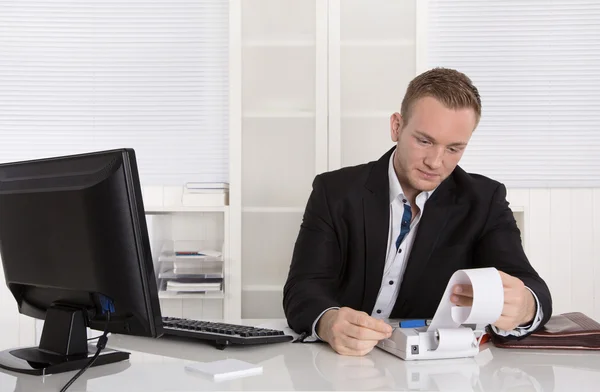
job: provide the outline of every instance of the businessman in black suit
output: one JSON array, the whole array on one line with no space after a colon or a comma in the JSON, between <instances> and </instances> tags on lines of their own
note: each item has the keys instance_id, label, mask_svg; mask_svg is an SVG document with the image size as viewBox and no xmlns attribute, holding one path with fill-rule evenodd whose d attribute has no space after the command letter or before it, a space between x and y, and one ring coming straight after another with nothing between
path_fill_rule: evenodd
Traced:
<instances>
[{"instance_id":1,"label":"businessman in black suit","mask_svg":"<svg viewBox=\"0 0 600 392\"><path fill-rule=\"evenodd\" d=\"M506 199L506 187L500 183L480 175L466 173L457 165L481 116L481 101L478 91L467 76L455 70L438 68L419 75L409 84L399 113L391 115L391 138L397 145L377 161L322 174L315 178L294 250L288 278L284 288L284 310L291 328L327 342L341 355L363 355L371 351L378 341L390 336L391 328L382 318L432 318L451 276L458 269L496 267L500 272L504 288L504 305L501 316L492 326L493 332L507 336L526 336L546 323L552 312L551 297L547 286L530 264L523 250L519 231ZM456 285L450 300L460 306L471 306L473 295L471 285Z\"/></svg>"}]
</instances>

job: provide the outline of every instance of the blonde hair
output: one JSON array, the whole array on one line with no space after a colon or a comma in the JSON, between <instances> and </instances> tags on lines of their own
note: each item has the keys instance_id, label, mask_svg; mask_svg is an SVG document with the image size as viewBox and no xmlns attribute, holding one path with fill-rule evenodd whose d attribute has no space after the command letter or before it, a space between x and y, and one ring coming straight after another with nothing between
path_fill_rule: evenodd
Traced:
<instances>
[{"instance_id":1,"label":"blonde hair","mask_svg":"<svg viewBox=\"0 0 600 392\"><path fill-rule=\"evenodd\" d=\"M434 98L450 109L455 109L472 108L476 114L477 124L481 116L481 99L478 91L469 77L462 73L453 69L443 68L434 68L415 77L409 84L401 106L401 114L404 120L404 124L408 123L412 107L417 100L426 97L430 97Z\"/></svg>"}]
</instances>

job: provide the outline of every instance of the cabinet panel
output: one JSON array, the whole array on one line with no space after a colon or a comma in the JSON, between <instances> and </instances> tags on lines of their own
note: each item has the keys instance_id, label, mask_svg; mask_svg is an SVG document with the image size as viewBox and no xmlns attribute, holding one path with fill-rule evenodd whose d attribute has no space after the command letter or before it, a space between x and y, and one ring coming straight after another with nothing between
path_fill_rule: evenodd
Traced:
<instances>
[{"instance_id":1,"label":"cabinet panel","mask_svg":"<svg viewBox=\"0 0 600 392\"><path fill-rule=\"evenodd\" d=\"M393 145L389 135L389 119L392 113L399 112L408 84L416 75L416 0L376 0L372 1L352 0L334 0L330 3L330 21L329 38L330 44L329 103L330 119L328 152L330 169L364 163L378 158Z\"/></svg>"},{"instance_id":2,"label":"cabinet panel","mask_svg":"<svg viewBox=\"0 0 600 392\"><path fill-rule=\"evenodd\" d=\"M341 37L342 41L372 41L392 41L402 39L410 39L414 37L415 31L415 9L416 5L415 1L397 0L341 0L340 15Z\"/></svg>"},{"instance_id":3,"label":"cabinet panel","mask_svg":"<svg viewBox=\"0 0 600 392\"><path fill-rule=\"evenodd\" d=\"M254 112L315 112L315 52L314 47L257 46L244 48L242 60L243 64L242 77L242 108L245 115Z\"/></svg>"},{"instance_id":4,"label":"cabinet panel","mask_svg":"<svg viewBox=\"0 0 600 392\"><path fill-rule=\"evenodd\" d=\"M303 210L308 199L317 170L327 170L327 118L328 0L242 0L242 140L241 144L242 166L242 311L242 317L263 318L281 316L281 291L288 273L292 250L298 232Z\"/></svg>"},{"instance_id":5,"label":"cabinet panel","mask_svg":"<svg viewBox=\"0 0 600 392\"><path fill-rule=\"evenodd\" d=\"M391 139L389 117L380 116L378 117L354 118L343 118L341 123L342 129L341 141L342 161L342 166L348 166L360 164L379 159L386 151L394 146L394 142Z\"/></svg>"},{"instance_id":6,"label":"cabinet panel","mask_svg":"<svg viewBox=\"0 0 600 392\"><path fill-rule=\"evenodd\" d=\"M368 47L341 47L341 88L341 108L342 118L345 114L366 113L381 111L399 111L403 97L409 82L415 75L415 57L414 50L401 49L393 50L387 47L372 46Z\"/></svg>"},{"instance_id":7,"label":"cabinet panel","mask_svg":"<svg viewBox=\"0 0 600 392\"><path fill-rule=\"evenodd\" d=\"M283 41L292 40L310 40L314 42L315 36L315 12L316 5L315 1L299 0L242 0L242 30L244 38L244 42L251 43L255 40L263 42L274 39Z\"/></svg>"},{"instance_id":8,"label":"cabinet panel","mask_svg":"<svg viewBox=\"0 0 600 392\"><path fill-rule=\"evenodd\" d=\"M280 314L281 290L287 276L294 244L314 176L318 172L375 160L393 146L389 133L389 116L399 110L406 87L415 74L415 6L416 0L243 0L242 31L242 97L243 101L242 146L242 301L243 317L262 318Z\"/></svg>"},{"instance_id":9,"label":"cabinet panel","mask_svg":"<svg viewBox=\"0 0 600 392\"><path fill-rule=\"evenodd\" d=\"M283 307L283 295L282 291L258 291L252 290L250 291L244 290L242 298L242 317L248 319L278 319L285 318Z\"/></svg>"},{"instance_id":10,"label":"cabinet panel","mask_svg":"<svg viewBox=\"0 0 600 392\"><path fill-rule=\"evenodd\" d=\"M242 171L243 185L242 194L243 206L284 207L303 207L306 203L314 177L315 169L315 147L314 118L302 119L273 118L267 119L253 118L244 120L243 125L244 130L243 134Z\"/></svg>"},{"instance_id":11,"label":"cabinet panel","mask_svg":"<svg viewBox=\"0 0 600 392\"><path fill-rule=\"evenodd\" d=\"M303 213L277 213L245 212L243 216L243 251L242 255L244 262L242 270L242 277L243 287L259 285L283 287L288 274L293 249L300 227Z\"/></svg>"}]
</instances>

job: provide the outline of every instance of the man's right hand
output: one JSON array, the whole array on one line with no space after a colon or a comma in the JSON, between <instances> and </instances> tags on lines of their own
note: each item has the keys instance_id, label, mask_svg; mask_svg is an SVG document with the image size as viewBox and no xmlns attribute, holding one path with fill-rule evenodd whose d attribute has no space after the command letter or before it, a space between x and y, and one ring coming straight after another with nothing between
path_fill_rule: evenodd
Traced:
<instances>
[{"instance_id":1,"label":"man's right hand","mask_svg":"<svg viewBox=\"0 0 600 392\"><path fill-rule=\"evenodd\" d=\"M333 349L340 354L344 355L363 356L370 352L379 341L390 337L392 332L392 327L381 320L373 318L366 313L344 307L339 309L332 309L323 314L317 325L316 332L322 340L330 344Z\"/></svg>"}]
</instances>

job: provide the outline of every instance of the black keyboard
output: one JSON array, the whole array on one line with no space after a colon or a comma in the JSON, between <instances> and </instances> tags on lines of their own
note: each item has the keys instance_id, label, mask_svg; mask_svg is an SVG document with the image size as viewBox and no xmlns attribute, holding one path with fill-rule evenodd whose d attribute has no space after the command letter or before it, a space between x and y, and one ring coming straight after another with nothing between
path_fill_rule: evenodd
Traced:
<instances>
[{"instance_id":1,"label":"black keyboard","mask_svg":"<svg viewBox=\"0 0 600 392\"><path fill-rule=\"evenodd\" d=\"M227 346L233 344L241 344L243 345L288 342L294 338L289 335L285 335L284 331L247 326L213 322L202 321L170 317L163 317L163 327L165 335L177 336L208 341L212 341L218 349L223 349Z\"/></svg>"}]
</instances>

